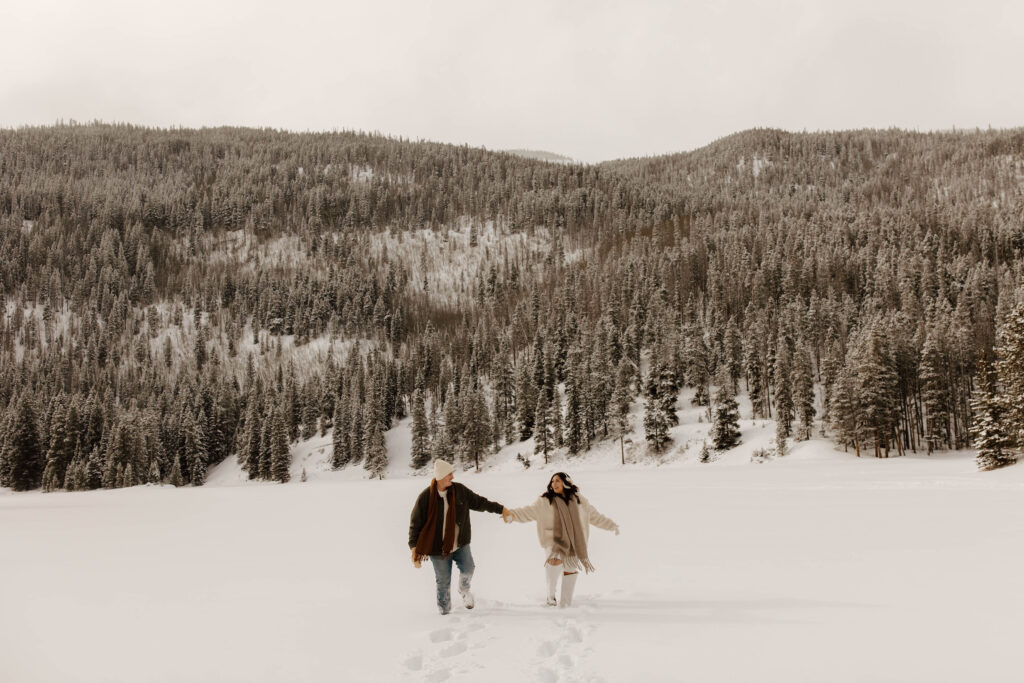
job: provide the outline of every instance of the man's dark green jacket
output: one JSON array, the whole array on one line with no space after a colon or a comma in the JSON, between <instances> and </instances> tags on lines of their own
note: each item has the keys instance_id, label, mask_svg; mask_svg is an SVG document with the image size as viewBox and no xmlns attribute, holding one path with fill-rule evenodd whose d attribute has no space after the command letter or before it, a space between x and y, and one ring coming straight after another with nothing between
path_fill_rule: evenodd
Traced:
<instances>
[{"instance_id":1,"label":"man's dark green jacket","mask_svg":"<svg viewBox=\"0 0 1024 683\"><path fill-rule=\"evenodd\" d=\"M454 491L455 513L458 530L457 546L461 547L469 544L471 540L470 510L490 512L501 514L504 505L489 500L475 493L467 487L454 481L451 486ZM418 497L411 513L408 544L410 548L415 547L420 533L427 521L430 491L429 485ZM436 506L437 521L434 541L431 546L430 555L441 555L444 505L439 499Z\"/></svg>"}]
</instances>

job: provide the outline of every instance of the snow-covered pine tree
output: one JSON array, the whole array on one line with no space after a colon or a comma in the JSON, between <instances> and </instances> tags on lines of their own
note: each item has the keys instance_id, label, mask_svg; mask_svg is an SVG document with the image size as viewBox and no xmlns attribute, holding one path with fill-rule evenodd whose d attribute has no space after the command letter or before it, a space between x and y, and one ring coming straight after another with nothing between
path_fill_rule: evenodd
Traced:
<instances>
[{"instance_id":1,"label":"snow-covered pine tree","mask_svg":"<svg viewBox=\"0 0 1024 683\"><path fill-rule=\"evenodd\" d=\"M443 425L436 425L433 431L433 438L431 442L430 455L431 460L435 460L440 459L450 463L455 463L454 450L454 445L449 436L447 428Z\"/></svg>"},{"instance_id":2,"label":"snow-covered pine tree","mask_svg":"<svg viewBox=\"0 0 1024 683\"><path fill-rule=\"evenodd\" d=\"M851 363L856 359L849 352L846 359L838 369L830 411L831 423L837 440L845 446L853 445L859 458L861 454L861 448L864 443L864 417L861 402L861 394L856 369Z\"/></svg>"},{"instance_id":3,"label":"snow-covered pine tree","mask_svg":"<svg viewBox=\"0 0 1024 683\"><path fill-rule=\"evenodd\" d=\"M253 388L250 392L247 402L245 424L238 455L240 463L247 472L249 479L255 479L259 476L260 442L260 401L257 393Z\"/></svg>"},{"instance_id":4,"label":"snow-covered pine tree","mask_svg":"<svg viewBox=\"0 0 1024 683\"><path fill-rule=\"evenodd\" d=\"M730 318L726 328L725 337L725 369L731 385L731 393L734 397L739 390L739 380L744 374L743 347L741 334L735 318Z\"/></svg>"},{"instance_id":5,"label":"snow-covered pine tree","mask_svg":"<svg viewBox=\"0 0 1024 683\"><path fill-rule=\"evenodd\" d=\"M814 371L810 350L803 343L797 347L794 358L792 384L794 410L800 422L800 428L798 434L799 440L807 440L812 436L814 419L816 415L814 385L813 375Z\"/></svg>"},{"instance_id":6,"label":"snow-covered pine tree","mask_svg":"<svg viewBox=\"0 0 1024 683\"><path fill-rule=\"evenodd\" d=\"M308 439L315 435L318 429L318 423L320 414L319 403L319 383L315 378L306 383L306 387L301 394L301 414L302 418L300 428L301 438Z\"/></svg>"},{"instance_id":7,"label":"snow-covered pine tree","mask_svg":"<svg viewBox=\"0 0 1024 683\"><path fill-rule=\"evenodd\" d=\"M104 459L102 445L96 444L90 451L86 461L85 478L85 488L90 490L99 488L102 484L102 480Z\"/></svg>"},{"instance_id":8,"label":"snow-covered pine tree","mask_svg":"<svg viewBox=\"0 0 1024 683\"><path fill-rule=\"evenodd\" d=\"M780 421L776 421L776 432L775 437L776 453L777 457L782 458L788 453L787 440L788 436L782 422Z\"/></svg>"},{"instance_id":9,"label":"snow-covered pine tree","mask_svg":"<svg viewBox=\"0 0 1024 683\"><path fill-rule=\"evenodd\" d=\"M192 423L192 429L186 433L186 460L189 464L190 470L190 480L193 486L200 486L205 483L209 459L209 454L204 426L207 422L205 411L200 409L199 417Z\"/></svg>"},{"instance_id":10,"label":"snow-covered pine tree","mask_svg":"<svg viewBox=\"0 0 1024 683\"><path fill-rule=\"evenodd\" d=\"M781 428L782 433L787 437L791 436L794 410L792 379L793 371L792 356L789 343L785 338L779 338L776 348L776 354L773 372L773 384L776 403L776 419Z\"/></svg>"},{"instance_id":11,"label":"snow-covered pine tree","mask_svg":"<svg viewBox=\"0 0 1024 683\"><path fill-rule=\"evenodd\" d=\"M14 418L9 433L10 445L7 451L7 468L8 472L6 484L16 491L26 491L40 487L43 468L43 457L36 419L36 414L30 398L23 394L18 400L14 412Z\"/></svg>"},{"instance_id":12,"label":"snow-covered pine tree","mask_svg":"<svg viewBox=\"0 0 1024 683\"><path fill-rule=\"evenodd\" d=\"M941 348L941 331L936 328L928 330L922 350L920 368L921 396L925 414L925 437L929 454L935 449L950 446L950 395L947 377L947 362Z\"/></svg>"},{"instance_id":13,"label":"snow-covered pine tree","mask_svg":"<svg viewBox=\"0 0 1024 683\"><path fill-rule=\"evenodd\" d=\"M289 434L286 416L283 414L288 408L279 408L273 410L269 432L270 436L270 465L269 478L282 483L288 482L290 478L290 472L291 456L289 444Z\"/></svg>"},{"instance_id":14,"label":"snow-covered pine tree","mask_svg":"<svg viewBox=\"0 0 1024 683\"><path fill-rule=\"evenodd\" d=\"M522 363L518 372L516 384L516 420L519 426L519 431L518 435L520 440L527 440L533 435L537 401L537 389L533 383L531 371L527 363Z\"/></svg>"},{"instance_id":15,"label":"snow-covered pine tree","mask_svg":"<svg viewBox=\"0 0 1024 683\"><path fill-rule=\"evenodd\" d=\"M574 455L586 449L589 445L586 441L584 430L583 401L582 352L574 343L570 348L567 360L566 373L566 406L564 436L564 442L569 454Z\"/></svg>"},{"instance_id":16,"label":"snow-covered pine tree","mask_svg":"<svg viewBox=\"0 0 1024 683\"><path fill-rule=\"evenodd\" d=\"M264 409L263 419L261 420L260 435L259 464L257 479L271 479L271 473L272 453L271 449L273 417L274 411L268 404Z\"/></svg>"},{"instance_id":17,"label":"snow-covered pine tree","mask_svg":"<svg viewBox=\"0 0 1024 683\"><path fill-rule=\"evenodd\" d=\"M516 384L509 339L507 334L502 334L500 341L499 350L493 362L494 402L495 406L494 411L497 431L505 441L510 443L513 439L513 434L516 400Z\"/></svg>"},{"instance_id":18,"label":"snow-covered pine tree","mask_svg":"<svg viewBox=\"0 0 1024 683\"><path fill-rule=\"evenodd\" d=\"M347 413L348 417L349 433L348 443L349 447L347 464L359 463L365 450L364 441L370 427L366 421L360 394L357 390L353 389L348 397Z\"/></svg>"},{"instance_id":19,"label":"snow-covered pine tree","mask_svg":"<svg viewBox=\"0 0 1024 683\"><path fill-rule=\"evenodd\" d=\"M876 457L888 457L891 443L895 439L898 447L901 449L896 432L897 418L899 413L898 377L888 350L884 331L877 322L867 330L865 343L860 347L861 353L857 356L855 365L858 381L858 387L864 418L865 427L871 432L874 443Z\"/></svg>"},{"instance_id":20,"label":"snow-covered pine tree","mask_svg":"<svg viewBox=\"0 0 1024 683\"><path fill-rule=\"evenodd\" d=\"M753 419L768 417L766 389L764 383L765 367L762 348L764 340L761 335L762 329L760 325L750 322L744 341L744 364L752 407Z\"/></svg>"},{"instance_id":21,"label":"snow-covered pine tree","mask_svg":"<svg viewBox=\"0 0 1024 683\"><path fill-rule=\"evenodd\" d=\"M825 436L826 427L833 422L832 410L833 398L838 377L843 364L843 358L839 346L837 335L833 327L829 327L826 335L829 339L829 345L821 364L822 399L821 436Z\"/></svg>"},{"instance_id":22,"label":"snow-covered pine tree","mask_svg":"<svg viewBox=\"0 0 1024 683\"><path fill-rule=\"evenodd\" d=\"M710 361L710 352L704 339L704 331L698 327L693 327L687 337L687 349L686 356L688 361L686 382L696 390L692 401L693 405L706 406L710 401L709 388L711 378L709 369Z\"/></svg>"},{"instance_id":23,"label":"snow-covered pine tree","mask_svg":"<svg viewBox=\"0 0 1024 683\"><path fill-rule=\"evenodd\" d=\"M633 374L627 358L623 357L620 361L616 372L614 389L607 407L610 426L612 435L620 441L620 455L624 465L624 436L631 431L629 415L632 399L631 381Z\"/></svg>"},{"instance_id":24,"label":"snow-covered pine tree","mask_svg":"<svg viewBox=\"0 0 1024 683\"><path fill-rule=\"evenodd\" d=\"M997 360L998 380L1004 392L1007 410L1006 424L1016 449L1024 449L1024 302L1018 302L1000 326L998 335Z\"/></svg>"},{"instance_id":25,"label":"snow-covered pine tree","mask_svg":"<svg viewBox=\"0 0 1024 683\"><path fill-rule=\"evenodd\" d=\"M611 362L607 347L600 343L594 343L589 360L588 386L585 403L585 424L588 441L604 438L609 436L608 405L614 390L615 380L615 367Z\"/></svg>"},{"instance_id":26,"label":"snow-covered pine tree","mask_svg":"<svg viewBox=\"0 0 1024 683\"><path fill-rule=\"evenodd\" d=\"M180 456L175 456L171 472L169 478L169 482L172 486L179 487L183 485L183 480Z\"/></svg>"},{"instance_id":27,"label":"snow-covered pine tree","mask_svg":"<svg viewBox=\"0 0 1024 683\"><path fill-rule=\"evenodd\" d=\"M371 477L376 477L381 480L388 464L388 457L386 448L384 435L379 422L374 420L370 428L367 439L366 448L366 455L364 467L370 474Z\"/></svg>"},{"instance_id":28,"label":"snow-covered pine tree","mask_svg":"<svg viewBox=\"0 0 1024 683\"><path fill-rule=\"evenodd\" d=\"M535 442L534 453L543 455L547 465L549 456L554 447L553 428L550 422L551 414L551 405L548 400L547 392L542 389L537 392L537 398L534 421L534 434Z\"/></svg>"},{"instance_id":29,"label":"snow-covered pine tree","mask_svg":"<svg viewBox=\"0 0 1024 683\"><path fill-rule=\"evenodd\" d=\"M71 406L62 393L52 402L49 435L49 445L46 455L44 472L42 478L42 490L51 491L61 488L66 474L67 467L73 455L74 436L71 432L76 427L69 423Z\"/></svg>"},{"instance_id":30,"label":"snow-covered pine tree","mask_svg":"<svg viewBox=\"0 0 1024 683\"><path fill-rule=\"evenodd\" d=\"M481 387L468 389L463 400L464 445L466 457L473 462L475 468L478 472L480 468L480 459L484 456L491 441L491 428L487 403Z\"/></svg>"},{"instance_id":31,"label":"snow-covered pine tree","mask_svg":"<svg viewBox=\"0 0 1024 683\"><path fill-rule=\"evenodd\" d=\"M680 381L669 363L661 362L659 372L659 386L660 405L666 424L669 428L679 425L679 420L677 412L677 399L680 386Z\"/></svg>"},{"instance_id":32,"label":"snow-covered pine tree","mask_svg":"<svg viewBox=\"0 0 1024 683\"><path fill-rule=\"evenodd\" d=\"M979 450L975 460L980 470L986 471L995 469L1015 463L1017 458L1013 450L1014 440L1011 434L1012 428L1007 418L1010 413L1008 397L1000 392L996 368L983 361L979 365L978 379L979 385L971 401L971 406L974 416L972 431L975 447Z\"/></svg>"},{"instance_id":33,"label":"snow-covered pine tree","mask_svg":"<svg viewBox=\"0 0 1024 683\"><path fill-rule=\"evenodd\" d=\"M739 416L738 405L730 390L728 379L718 389L715 399L716 406L711 436L716 450L727 450L734 447L740 443Z\"/></svg>"},{"instance_id":34,"label":"snow-covered pine tree","mask_svg":"<svg viewBox=\"0 0 1024 683\"><path fill-rule=\"evenodd\" d=\"M426 466L430 461L429 427L427 423L427 418L423 390L418 388L413 392L412 405L412 438L410 460L410 465L414 470L419 470Z\"/></svg>"},{"instance_id":35,"label":"snow-covered pine tree","mask_svg":"<svg viewBox=\"0 0 1024 683\"><path fill-rule=\"evenodd\" d=\"M672 440L668 432L669 426L665 411L665 401L662 395L663 385L661 381L661 368L659 359L653 359L646 383L645 390L646 395L644 421L645 437L651 449L655 452L662 452Z\"/></svg>"}]
</instances>

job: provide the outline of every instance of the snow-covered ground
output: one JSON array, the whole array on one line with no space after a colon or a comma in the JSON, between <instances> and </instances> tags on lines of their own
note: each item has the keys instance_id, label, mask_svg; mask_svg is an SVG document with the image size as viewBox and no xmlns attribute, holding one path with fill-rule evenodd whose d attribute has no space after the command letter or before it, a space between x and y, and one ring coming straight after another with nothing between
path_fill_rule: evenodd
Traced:
<instances>
[{"instance_id":1,"label":"snow-covered ground","mask_svg":"<svg viewBox=\"0 0 1024 683\"><path fill-rule=\"evenodd\" d=\"M820 441L799 445L788 458L754 465L742 456L705 465L682 456L664 466L618 465L613 452L524 471L511 460L481 474L458 471L457 478L488 498L513 507L531 503L555 469L567 469L595 505L623 527L620 537L594 529L590 546L597 573L579 579L576 608L544 608L541 560L532 526L504 524L497 515L473 513L476 609L437 615L430 567L412 568L406 542L409 510L428 477L402 476L398 463L385 481L367 481L358 469L282 484L239 485L237 466L225 462L202 489L154 487L61 494L0 492L0 680L12 683L66 681L747 681L1019 681L1022 667L1017 653L1024 594L1019 577L1024 557L1024 467L978 474L969 453L859 460ZM296 468L313 467L328 438L308 442L297 453ZM392 453L404 446L401 428L389 436Z\"/></svg>"}]
</instances>

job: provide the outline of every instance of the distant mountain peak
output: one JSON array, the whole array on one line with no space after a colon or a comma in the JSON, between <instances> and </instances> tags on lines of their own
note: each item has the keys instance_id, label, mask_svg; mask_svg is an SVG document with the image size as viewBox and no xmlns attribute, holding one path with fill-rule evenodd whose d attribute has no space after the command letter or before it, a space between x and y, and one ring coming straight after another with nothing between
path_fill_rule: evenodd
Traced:
<instances>
[{"instance_id":1,"label":"distant mountain peak","mask_svg":"<svg viewBox=\"0 0 1024 683\"><path fill-rule=\"evenodd\" d=\"M574 159L565 156L550 152L541 150L517 149L508 149L502 151L521 157L554 163L569 164L577 163Z\"/></svg>"}]
</instances>

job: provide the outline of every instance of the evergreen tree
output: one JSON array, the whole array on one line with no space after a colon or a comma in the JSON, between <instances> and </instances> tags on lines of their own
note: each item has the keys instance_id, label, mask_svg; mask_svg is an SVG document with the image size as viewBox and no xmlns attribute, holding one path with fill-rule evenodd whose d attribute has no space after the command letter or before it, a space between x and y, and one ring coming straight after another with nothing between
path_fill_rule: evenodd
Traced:
<instances>
[{"instance_id":1,"label":"evergreen tree","mask_svg":"<svg viewBox=\"0 0 1024 683\"><path fill-rule=\"evenodd\" d=\"M252 392L246 405L246 421L242 448L239 453L239 460L247 472L249 479L257 479L260 474L260 414L259 401L256 393Z\"/></svg>"},{"instance_id":2,"label":"evergreen tree","mask_svg":"<svg viewBox=\"0 0 1024 683\"><path fill-rule=\"evenodd\" d=\"M801 344L794 358L792 382L792 397L796 415L800 421L799 440L807 440L812 436L814 419L816 414L813 374L813 365L809 350Z\"/></svg>"},{"instance_id":3,"label":"evergreen tree","mask_svg":"<svg viewBox=\"0 0 1024 683\"><path fill-rule=\"evenodd\" d=\"M103 453L102 446L98 444L92 448L86 461L85 482L86 488L91 490L99 488L102 484L104 458Z\"/></svg>"},{"instance_id":4,"label":"evergreen tree","mask_svg":"<svg viewBox=\"0 0 1024 683\"><path fill-rule=\"evenodd\" d=\"M709 405L711 372L710 368L710 352L704 339L703 330L695 329L690 332L688 339L686 356L688 360L687 373L687 383L696 389L694 396L692 400L693 405L705 406Z\"/></svg>"},{"instance_id":5,"label":"evergreen tree","mask_svg":"<svg viewBox=\"0 0 1024 683\"><path fill-rule=\"evenodd\" d=\"M780 338L776 348L775 365L773 369L773 381L776 404L776 418L782 432L787 438L792 434L792 424L794 412L793 387L792 385L793 371L792 355L787 341Z\"/></svg>"},{"instance_id":6,"label":"evergreen tree","mask_svg":"<svg viewBox=\"0 0 1024 683\"><path fill-rule=\"evenodd\" d=\"M1005 419L1009 434L1016 448L1024 450L1024 301L1016 305L999 328L997 355L997 366L998 378L1004 392L1007 411Z\"/></svg>"},{"instance_id":7,"label":"evergreen tree","mask_svg":"<svg viewBox=\"0 0 1024 683\"><path fill-rule=\"evenodd\" d=\"M727 375L731 384L731 393L734 397L739 390L739 379L744 375L743 348L742 339L739 328L734 318L730 318L726 329L725 342L725 366Z\"/></svg>"},{"instance_id":8,"label":"evergreen tree","mask_svg":"<svg viewBox=\"0 0 1024 683\"><path fill-rule=\"evenodd\" d=\"M537 395L534 423L535 427L534 432L535 441L534 454L542 454L547 465L549 456L554 447L553 428L550 422L551 412L551 405L546 391L540 390Z\"/></svg>"},{"instance_id":9,"label":"evergreen tree","mask_svg":"<svg viewBox=\"0 0 1024 683\"><path fill-rule=\"evenodd\" d=\"M776 432L775 436L776 452L777 457L782 458L788 453L787 440L788 436L787 431L784 427L782 421L776 421Z\"/></svg>"},{"instance_id":10,"label":"evergreen tree","mask_svg":"<svg viewBox=\"0 0 1024 683\"><path fill-rule=\"evenodd\" d=\"M865 427L869 430L873 438L877 457L887 457L889 453L891 440L896 436L896 422L899 410L898 377L884 339L882 330L878 326L874 326L866 332L867 337L855 364L857 370L861 405L863 410Z\"/></svg>"},{"instance_id":11,"label":"evergreen tree","mask_svg":"<svg viewBox=\"0 0 1024 683\"><path fill-rule=\"evenodd\" d=\"M191 419L191 413L187 413L189 417L185 431L185 459L189 466L189 480L193 486L200 486L205 483L209 459L209 454L206 435L204 426L207 422L205 411L201 408L199 414L196 419Z\"/></svg>"},{"instance_id":12,"label":"evergreen tree","mask_svg":"<svg viewBox=\"0 0 1024 683\"><path fill-rule=\"evenodd\" d=\"M431 460L443 460L450 463L454 463L455 459L454 454L454 446L449 437L447 429L443 426L439 426L433 430L434 434L431 444Z\"/></svg>"},{"instance_id":13,"label":"evergreen tree","mask_svg":"<svg viewBox=\"0 0 1024 683\"><path fill-rule=\"evenodd\" d=\"M181 464L181 460L179 456L176 455L169 478L169 482L172 486L179 487L183 485L183 480Z\"/></svg>"},{"instance_id":14,"label":"evergreen tree","mask_svg":"<svg viewBox=\"0 0 1024 683\"><path fill-rule=\"evenodd\" d=\"M586 440L583 409L583 387L581 350L574 345L570 350L567 360L566 377L566 406L564 440L569 455L575 455L586 449L589 445Z\"/></svg>"},{"instance_id":15,"label":"evergreen tree","mask_svg":"<svg viewBox=\"0 0 1024 683\"><path fill-rule=\"evenodd\" d=\"M738 404L729 390L728 384L724 383L718 390L715 400L716 406L714 422L711 432L711 437L716 450L726 450L734 447L740 443L739 417Z\"/></svg>"},{"instance_id":16,"label":"evergreen tree","mask_svg":"<svg viewBox=\"0 0 1024 683\"><path fill-rule=\"evenodd\" d=\"M287 423L287 419L283 413L288 409L279 408L273 411L270 430L270 467L269 478L284 484L290 480L290 474L291 456L289 444L289 431Z\"/></svg>"},{"instance_id":17,"label":"evergreen tree","mask_svg":"<svg viewBox=\"0 0 1024 683\"><path fill-rule=\"evenodd\" d=\"M861 392L856 368L851 365L843 364L838 371L830 412L832 426L835 431L837 439L844 445L853 445L859 458L865 435L864 415L861 403Z\"/></svg>"},{"instance_id":18,"label":"evergreen tree","mask_svg":"<svg viewBox=\"0 0 1024 683\"><path fill-rule=\"evenodd\" d=\"M629 418L629 414L632 401L632 393L630 385L632 376L632 372L627 359L623 357L620 361L616 373L614 391L608 404L609 418L613 436L620 440L620 454L623 465L624 463L624 436L632 430Z\"/></svg>"},{"instance_id":19,"label":"evergreen tree","mask_svg":"<svg viewBox=\"0 0 1024 683\"><path fill-rule=\"evenodd\" d=\"M518 371L516 392L517 420L519 427L519 437L521 441L526 440L533 436L537 402L537 390L532 380L532 375L527 365L523 363Z\"/></svg>"},{"instance_id":20,"label":"evergreen tree","mask_svg":"<svg viewBox=\"0 0 1024 683\"><path fill-rule=\"evenodd\" d=\"M979 389L972 399L971 405L974 416L972 431L978 451L976 461L980 470L985 471L995 469L1015 463L1017 458L1012 450L1014 443L1011 433L1012 429L1007 419L1010 412L1006 396L999 391L996 369L983 361L979 366Z\"/></svg>"},{"instance_id":21,"label":"evergreen tree","mask_svg":"<svg viewBox=\"0 0 1024 683\"><path fill-rule=\"evenodd\" d=\"M420 470L430 462L429 426L428 428L423 390L418 388L413 392L411 463L413 469Z\"/></svg>"},{"instance_id":22,"label":"evergreen tree","mask_svg":"<svg viewBox=\"0 0 1024 683\"><path fill-rule=\"evenodd\" d=\"M364 467L369 472L371 477L376 477L381 480L388 464L388 457L383 433L378 422L374 421L370 428L367 441L366 450L366 455Z\"/></svg>"},{"instance_id":23,"label":"evergreen tree","mask_svg":"<svg viewBox=\"0 0 1024 683\"><path fill-rule=\"evenodd\" d=\"M929 454L935 449L950 446L950 440L950 402L949 387L946 377L946 363L941 352L937 329L927 334L922 352L920 371L922 401L925 413L927 450Z\"/></svg>"},{"instance_id":24,"label":"evergreen tree","mask_svg":"<svg viewBox=\"0 0 1024 683\"><path fill-rule=\"evenodd\" d=\"M661 381L661 369L659 361L655 360L652 364L647 380L645 392L647 397L645 404L644 427L646 440L654 452L662 452L671 441L669 433L669 423L665 411L665 399L662 393L664 386Z\"/></svg>"},{"instance_id":25,"label":"evergreen tree","mask_svg":"<svg viewBox=\"0 0 1024 683\"><path fill-rule=\"evenodd\" d=\"M18 401L14 413L13 427L10 436L10 445L7 455L7 483L14 491L25 491L37 488L41 485L43 466L43 454L41 448L35 411L28 397L22 396Z\"/></svg>"},{"instance_id":26,"label":"evergreen tree","mask_svg":"<svg viewBox=\"0 0 1024 683\"><path fill-rule=\"evenodd\" d=\"M470 389L465 395L464 408L464 422L465 426L464 437L467 460L472 460L475 468L479 472L480 464L480 459L485 453L491 438L491 430L488 407L485 398L481 389Z\"/></svg>"},{"instance_id":27,"label":"evergreen tree","mask_svg":"<svg viewBox=\"0 0 1024 683\"><path fill-rule=\"evenodd\" d=\"M331 464L333 469L339 469L347 464L351 460L350 427L348 409L348 402L345 397L339 396L335 401L333 421L332 448L332 457Z\"/></svg>"}]
</instances>

